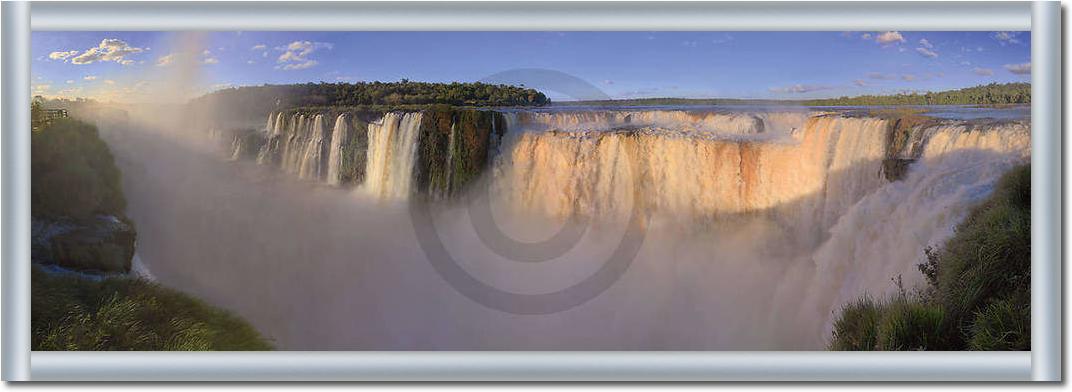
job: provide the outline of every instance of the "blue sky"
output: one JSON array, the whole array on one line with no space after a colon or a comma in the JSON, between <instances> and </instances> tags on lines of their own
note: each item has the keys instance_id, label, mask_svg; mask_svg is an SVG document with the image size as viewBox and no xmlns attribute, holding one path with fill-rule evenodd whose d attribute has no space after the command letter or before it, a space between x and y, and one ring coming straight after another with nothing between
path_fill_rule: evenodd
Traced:
<instances>
[{"instance_id":1,"label":"blue sky","mask_svg":"<svg viewBox=\"0 0 1072 392\"><path fill-rule=\"evenodd\" d=\"M402 79L439 82L476 81L496 73L519 68L541 68L564 72L588 81L614 98L668 97L707 98L711 97L792 99L896 92L945 90L993 82L1030 81L1030 32L920 32L892 32L224 32L202 33L148 32L34 32L32 37L34 94L122 101L147 100L179 79L188 96L227 86L312 82L396 81ZM564 96L548 91L552 99L569 100Z\"/></svg>"}]
</instances>

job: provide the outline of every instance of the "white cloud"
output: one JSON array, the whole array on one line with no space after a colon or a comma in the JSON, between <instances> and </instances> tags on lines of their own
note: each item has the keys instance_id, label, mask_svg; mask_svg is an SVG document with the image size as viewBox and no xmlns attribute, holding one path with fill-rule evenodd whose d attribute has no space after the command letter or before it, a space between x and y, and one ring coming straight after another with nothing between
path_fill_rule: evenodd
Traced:
<instances>
[{"instance_id":1,"label":"white cloud","mask_svg":"<svg viewBox=\"0 0 1072 392\"><path fill-rule=\"evenodd\" d=\"M828 90L832 87L821 85L814 85L798 84L794 84L794 85L783 87L770 88L769 91L776 93L806 93L815 91Z\"/></svg>"},{"instance_id":2,"label":"white cloud","mask_svg":"<svg viewBox=\"0 0 1072 392\"><path fill-rule=\"evenodd\" d=\"M76 82L73 80L66 80L67 81L64 83L68 84L72 84Z\"/></svg>"},{"instance_id":3,"label":"white cloud","mask_svg":"<svg viewBox=\"0 0 1072 392\"><path fill-rule=\"evenodd\" d=\"M88 75L84 77L83 76L83 80L90 81L96 80L97 78L97 76L93 75Z\"/></svg>"},{"instance_id":4,"label":"white cloud","mask_svg":"<svg viewBox=\"0 0 1072 392\"><path fill-rule=\"evenodd\" d=\"M923 47L929 49L933 49L934 47L935 46L926 39L924 38L919 40L919 44Z\"/></svg>"},{"instance_id":5,"label":"white cloud","mask_svg":"<svg viewBox=\"0 0 1072 392\"><path fill-rule=\"evenodd\" d=\"M888 31L877 35L875 39L877 43L884 44L888 44L898 42L905 42L905 40L899 32L895 31Z\"/></svg>"},{"instance_id":6,"label":"white cloud","mask_svg":"<svg viewBox=\"0 0 1072 392\"><path fill-rule=\"evenodd\" d=\"M991 76L994 74L992 69L986 68L977 67L973 69L973 73L980 76Z\"/></svg>"},{"instance_id":7,"label":"white cloud","mask_svg":"<svg viewBox=\"0 0 1072 392\"><path fill-rule=\"evenodd\" d=\"M999 42L1003 46L1009 44L1020 44L1021 42L1018 37L1022 33L1018 32L1003 32L996 32L991 35L991 37Z\"/></svg>"},{"instance_id":8,"label":"white cloud","mask_svg":"<svg viewBox=\"0 0 1072 392\"><path fill-rule=\"evenodd\" d=\"M80 52L77 50L73 50L71 51L57 51L49 53L49 58L53 60L62 60L66 61L69 58L75 56Z\"/></svg>"},{"instance_id":9,"label":"white cloud","mask_svg":"<svg viewBox=\"0 0 1072 392\"><path fill-rule=\"evenodd\" d=\"M861 79L858 79L853 81L853 84L859 87L864 87L868 85L866 81Z\"/></svg>"},{"instance_id":10,"label":"white cloud","mask_svg":"<svg viewBox=\"0 0 1072 392\"><path fill-rule=\"evenodd\" d=\"M179 54L177 53L172 53L164 56L159 57L156 62L156 66L165 67L163 66L168 66L174 62L178 58Z\"/></svg>"},{"instance_id":11,"label":"white cloud","mask_svg":"<svg viewBox=\"0 0 1072 392\"><path fill-rule=\"evenodd\" d=\"M924 47L916 47L916 52L925 57L932 58L936 58L940 55L939 54L935 52Z\"/></svg>"},{"instance_id":12,"label":"white cloud","mask_svg":"<svg viewBox=\"0 0 1072 392\"><path fill-rule=\"evenodd\" d=\"M252 60L247 60L246 64L256 64L256 61Z\"/></svg>"},{"instance_id":13,"label":"white cloud","mask_svg":"<svg viewBox=\"0 0 1072 392\"><path fill-rule=\"evenodd\" d=\"M266 50L267 48L268 47L264 44L258 44L251 47L251 50L257 51L262 50Z\"/></svg>"},{"instance_id":14,"label":"white cloud","mask_svg":"<svg viewBox=\"0 0 1072 392\"><path fill-rule=\"evenodd\" d=\"M114 85L115 83L115 81L113 80L104 80L103 82L106 84L110 85Z\"/></svg>"},{"instance_id":15,"label":"white cloud","mask_svg":"<svg viewBox=\"0 0 1072 392\"><path fill-rule=\"evenodd\" d=\"M146 49L134 47L123 41L118 39L105 39L96 47L90 48L78 55L70 58L70 62L74 64L90 64L96 62L115 62L124 65L132 64L136 61L126 58L131 55L144 52Z\"/></svg>"},{"instance_id":16,"label":"white cloud","mask_svg":"<svg viewBox=\"0 0 1072 392\"><path fill-rule=\"evenodd\" d=\"M213 64L218 64L219 62L217 58L213 57L208 57L202 60L202 64L210 65Z\"/></svg>"},{"instance_id":17,"label":"white cloud","mask_svg":"<svg viewBox=\"0 0 1072 392\"><path fill-rule=\"evenodd\" d=\"M309 56L320 49L332 49L333 45L328 43L305 41L295 41L285 46L279 47L275 49L284 52L277 58L277 62L281 64L276 69L291 70L298 70L310 68L318 64L318 60L310 59Z\"/></svg>"},{"instance_id":18,"label":"white cloud","mask_svg":"<svg viewBox=\"0 0 1072 392\"><path fill-rule=\"evenodd\" d=\"M277 66L276 69L291 70L301 70L311 68L319 63L315 60L307 60L300 63L288 63L281 66Z\"/></svg>"},{"instance_id":19,"label":"white cloud","mask_svg":"<svg viewBox=\"0 0 1072 392\"><path fill-rule=\"evenodd\" d=\"M865 40L869 40L873 37L871 33L865 33L861 35L861 39Z\"/></svg>"},{"instance_id":20,"label":"white cloud","mask_svg":"<svg viewBox=\"0 0 1072 392\"><path fill-rule=\"evenodd\" d=\"M1028 63L1016 64L1008 64L1004 65L1005 69L1014 74L1021 75L1030 75L1031 71L1031 64L1029 61Z\"/></svg>"}]
</instances>

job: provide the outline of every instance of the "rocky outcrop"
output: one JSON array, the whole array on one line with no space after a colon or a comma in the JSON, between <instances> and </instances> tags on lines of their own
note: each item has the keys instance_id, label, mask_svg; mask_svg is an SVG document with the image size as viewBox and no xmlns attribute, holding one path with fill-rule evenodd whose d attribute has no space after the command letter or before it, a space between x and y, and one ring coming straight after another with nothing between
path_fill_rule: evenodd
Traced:
<instances>
[{"instance_id":1,"label":"rocky outcrop","mask_svg":"<svg viewBox=\"0 0 1072 392\"><path fill-rule=\"evenodd\" d=\"M135 248L136 235L133 226L124 219L109 215L101 215L84 221L65 220L49 220L35 219L33 223L31 256L34 262L49 265L53 265L81 272L102 273L125 273L130 271Z\"/></svg>"}]
</instances>

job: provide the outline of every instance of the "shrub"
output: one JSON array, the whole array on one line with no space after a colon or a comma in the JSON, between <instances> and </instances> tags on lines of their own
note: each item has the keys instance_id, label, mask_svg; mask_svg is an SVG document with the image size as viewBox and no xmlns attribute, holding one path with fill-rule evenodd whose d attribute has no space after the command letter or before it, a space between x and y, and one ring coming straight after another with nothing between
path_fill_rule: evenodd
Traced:
<instances>
[{"instance_id":1,"label":"shrub","mask_svg":"<svg viewBox=\"0 0 1072 392\"><path fill-rule=\"evenodd\" d=\"M835 322L833 332L833 338L830 345L830 350L844 351L848 350L865 351L875 350L878 346L878 338L877 329L881 314L881 310L878 304L869 296L865 296L847 305L842 308L840 317Z\"/></svg>"},{"instance_id":2,"label":"shrub","mask_svg":"<svg viewBox=\"0 0 1072 392\"><path fill-rule=\"evenodd\" d=\"M937 350L945 349L946 334L943 330L944 313L941 308L935 305L929 305L906 299L898 298L883 306L882 318L876 329L878 348L882 350Z\"/></svg>"}]
</instances>

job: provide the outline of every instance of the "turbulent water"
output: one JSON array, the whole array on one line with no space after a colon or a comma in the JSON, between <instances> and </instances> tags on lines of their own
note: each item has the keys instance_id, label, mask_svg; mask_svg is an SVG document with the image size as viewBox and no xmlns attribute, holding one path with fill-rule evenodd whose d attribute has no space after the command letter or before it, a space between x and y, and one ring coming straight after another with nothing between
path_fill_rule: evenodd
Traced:
<instances>
[{"instance_id":1,"label":"turbulent water","mask_svg":"<svg viewBox=\"0 0 1072 392\"><path fill-rule=\"evenodd\" d=\"M355 114L273 113L257 131L263 140L254 155L243 142L231 142L230 157L253 156L248 162L205 159L200 148L178 151L151 137L117 131L106 133L122 168L132 216L139 228L139 254L159 281L191 291L247 317L282 349L822 349L839 306L863 294L886 295L896 289L890 280L900 275L908 286L923 283L916 267L926 246L940 244L1005 171L1030 157L1030 133L1027 121L940 121L898 131L891 120L829 112L785 111L702 112L674 109L590 110L513 110L449 117L449 127L429 129L428 112L389 112L355 129ZM629 269L606 292L572 309L545 315L518 315L485 307L466 297L440 277L419 248L406 202L425 193L441 172L448 183L465 180L463 168L479 175L462 194L436 202L432 211L437 235L471 276L508 292L534 294L552 292L585 280L618 245L631 211L642 211L645 236ZM542 241L565 227L580 227L578 244L562 255L544 263L522 263L497 255L474 230L469 201L487 189L496 225L519 242ZM361 180L348 185L343 179L343 167L363 167ZM491 127L486 141L465 137L481 127ZM890 163L909 162L904 175L891 175ZM483 163L476 169L467 166L478 152ZM901 132L905 143L894 142L893 131ZM363 155L347 152L358 144Z\"/></svg>"}]
</instances>

